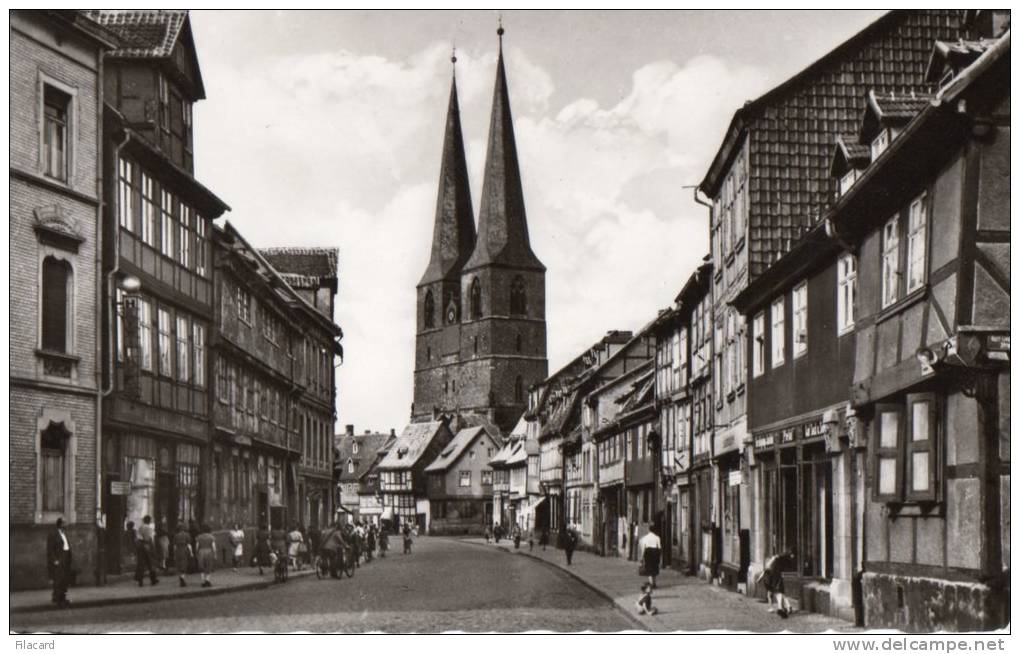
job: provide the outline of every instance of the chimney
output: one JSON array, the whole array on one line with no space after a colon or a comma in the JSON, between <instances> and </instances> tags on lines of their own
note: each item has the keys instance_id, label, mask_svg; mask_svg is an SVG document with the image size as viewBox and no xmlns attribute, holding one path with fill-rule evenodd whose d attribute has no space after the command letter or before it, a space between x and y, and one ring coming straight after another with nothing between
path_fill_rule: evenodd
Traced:
<instances>
[{"instance_id":1,"label":"chimney","mask_svg":"<svg viewBox=\"0 0 1020 654\"><path fill-rule=\"evenodd\" d=\"M390 431L390 435L391 437L395 437L396 436L395 432L395 428L391 428Z\"/></svg>"},{"instance_id":2,"label":"chimney","mask_svg":"<svg viewBox=\"0 0 1020 654\"><path fill-rule=\"evenodd\" d=\"M368 435L372 433L370 429L365 429L364 432L365 435Z\"/></svg>"},{"instance_id":3,"label":"chimney","mask_svg":"<svg viewBox=\"0 0 1020 654\"><path fill-rule=\"evenodd\" d=\"M346 425L346 435L349 436L353 436L354 434L354 426L353 424L350 424Z\"/></svg>"}]
</instances>

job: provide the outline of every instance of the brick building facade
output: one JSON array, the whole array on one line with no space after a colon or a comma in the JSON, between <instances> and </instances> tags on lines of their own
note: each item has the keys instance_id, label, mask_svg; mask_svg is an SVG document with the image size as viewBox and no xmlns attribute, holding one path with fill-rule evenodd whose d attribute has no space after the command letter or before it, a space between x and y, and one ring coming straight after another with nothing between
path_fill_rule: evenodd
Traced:
<instances>
[{"instance_id":1,"label":"brick building facade","mask_svg":"<svg viewBox=\"0 0 1020 654\"><path fill-rule=\"evenodd\" d=\"M10 514L11 573L11 588L46 587L45 541L57 518L63 518L79 580L91 582L100 576L102 517L97 511L98 403L99 391L99 325L97 256L102 246L100 234L102 110L102 56L117 40L90 19L73 11L11 11L10 16L10 288L17 291L10 294L10 469Z\"/></svg>"}]
</instances>

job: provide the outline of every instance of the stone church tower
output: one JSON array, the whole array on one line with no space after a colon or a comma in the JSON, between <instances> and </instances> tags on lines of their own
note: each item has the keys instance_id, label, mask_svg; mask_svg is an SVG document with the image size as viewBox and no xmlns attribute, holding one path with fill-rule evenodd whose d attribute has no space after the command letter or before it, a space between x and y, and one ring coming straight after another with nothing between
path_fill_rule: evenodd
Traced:
<instances>
[{"instance_id":1,"label":"stone church tower","mask_svg":"<svg viewBox=\"0 0 1020 654\"><path fill-rule=\"evenodd\" d=\"M437 413L458 415L468 423L484 423L497 427L505 436L527 408L527 387L547 376L545 308L545 267L531 251L502 50L502 28L490 125L477 236L474 227L454 77L449 104L430 262L417 288L417 328L413 420L427 420Z\"/></svg>"}]
</instances>

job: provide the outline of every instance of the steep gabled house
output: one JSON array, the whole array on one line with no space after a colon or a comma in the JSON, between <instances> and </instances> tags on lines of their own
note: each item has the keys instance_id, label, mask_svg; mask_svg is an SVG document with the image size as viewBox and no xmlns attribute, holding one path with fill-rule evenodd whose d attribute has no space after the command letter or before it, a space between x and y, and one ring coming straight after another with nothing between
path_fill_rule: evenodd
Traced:
<instances>
[{"instance_id":1,"label":"steep gabled house","mask_svg":"<svg viewBox=\"0 0 1020 654\"><path fill-rule=\"evenodd\" d=\"M406 426L377 467L383 506L382 519L396 529L408 524L419 529L421 533L427 533L430 524L431 512L427 489L426 466L440 454L453 438L447 418L434 421L413 423Z\"/></svg>"},{"instance_id":2,"label":"steep gabled house","mask_svg":"<svg viewBox=\"0 0 1020 654\"><path fill-rule=\"evenodd\" d=\"M431 514L429 533L438 534L483 534L486 525L492 525L493 472L488 463L501 448L502 442L496 437L492 436L484 426L462 428L453 439L425 469L428 480L428 491Z\"/></svg>"},{"instance_id":3,"label":"steep gabled house","mask_svg":"<svg viewBox=\"0 0 1020 654\"><path fill-rule=\"evenodd\" d=\"M714 391L714 444L713 515L736 515L740 518L714 527L722 530L713 541L712 571L728 588L744 587L764 563L764 551L750 547L754 487L751 466L745 451L751 440L747 427L747 363L745 355L746 324L731 303L750 281L768 268L816 223L832 198L839 180L830 179L830 149L837 135L854 133L865 105L867 91L900 97L929 91L925 73L933 40L957 38L962 15L959 10L891 11L794 76L737 110L699 188L711 201L710 237L713 268Z\"/></svg>"},{"instance_id":4,"label":"steep gabled house","mask_svg":"<svg viewBox=\"0 0 1020 654\"><path fill-rule=\"evenodd\" d=\"M362 508L361 493L366 477L385 453L384 446L397 438L394 429L387 433L372 432L368 430L361 434L355 434L353 425L347 425L345 432L337 437L333 467L336 486L337 511L342 514L341 520L364 520L377 524L381 513L381 502L377 507L368 502ZM377 499L378 484L367 494Z\"/></svg>"}]
</instances>

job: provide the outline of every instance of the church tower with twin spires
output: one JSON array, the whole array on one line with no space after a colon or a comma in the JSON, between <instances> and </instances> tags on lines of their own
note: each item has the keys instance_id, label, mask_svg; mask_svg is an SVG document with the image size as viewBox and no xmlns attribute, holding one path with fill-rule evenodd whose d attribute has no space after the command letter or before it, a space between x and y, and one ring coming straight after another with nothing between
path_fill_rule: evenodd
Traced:
<instances>
[{"instance_id":1,"label":"church tower with twin spires","mask_svg":"<svg viewBox=\"0 0 1020 654\"><path fill-rule=\"evenodd\" d=\"M466 423L492 425L506 436L527 408L528 386L548 376L545 313L545 267L531 250L502 49L503 27L498 28L500 40L477 232L474 222L461 127L455 75L451 87L442 158L430 260L417 289L416 356L412 421L427 420L438 414L460 416Z\"/></svg>"}]
</instances>

